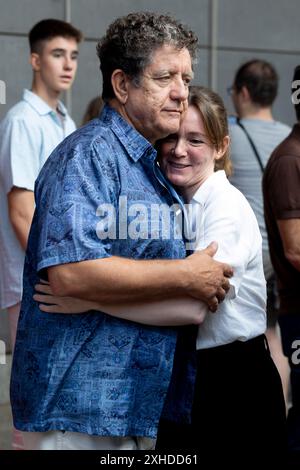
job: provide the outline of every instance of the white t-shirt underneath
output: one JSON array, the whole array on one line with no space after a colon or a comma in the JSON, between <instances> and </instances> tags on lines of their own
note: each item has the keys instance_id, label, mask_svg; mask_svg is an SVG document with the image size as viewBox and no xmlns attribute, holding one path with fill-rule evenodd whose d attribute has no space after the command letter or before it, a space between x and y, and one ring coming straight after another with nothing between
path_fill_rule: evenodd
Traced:
<instances>
[{"instance_id":1,"label":"white t-shirt underneath","mask_svg":"<svg viewBox=\"0 0 300 470\"><path fill-rule=\"evenodd\" d=\"M230 281L232 288L224 301L220 304L216 313L208 313L204 321L199 327L197 342L197 349L209 348L230 343L237 340L246 341L264 333L266 329L266 283L263 272L262 253L262 240L256 218L249 204L240 191L230 184L224 171L218 171L209 177L200 187L192 199L190 209L190 229L196 233L196 240L190 247L197 250L203 250L211 241L217 241L219 247L214 259L230 264L234 270L234 275Z\"/></svg>"}]
</instances>

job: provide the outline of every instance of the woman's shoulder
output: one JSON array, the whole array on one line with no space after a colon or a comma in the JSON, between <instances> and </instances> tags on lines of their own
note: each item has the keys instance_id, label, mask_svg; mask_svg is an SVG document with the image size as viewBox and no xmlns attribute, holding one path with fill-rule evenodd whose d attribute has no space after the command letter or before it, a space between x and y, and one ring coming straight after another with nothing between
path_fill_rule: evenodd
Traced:
<instances>
[{"instance_id":1,"label":"woman's shoulder","mask_svg":"<svg viewBox=\"0 0 300 470\"><path fill-rule=\"evenodd\" d=\"M222 171L223 175L216 175L221 172L216 172L213 179L212 177L209 187L207 192L206 203L214 206L219 205L224 209L230 210L234 207L239 207L250 206L247 200L243 194L236 187L232 185L223 172Z\"/></svg>"},{"instance_id":2,"label":"woman's shoulder","mask_svg":"<svg viewBox=\"0 0 300 470\"><path fill-rule=\"evenodd\" d=\"M229 220L241 227L251 224L256 223L256 218L252 209L249 203L243 194L226 179L226 181L222 181L222 184L216 184L212 185L207 195L206 203L204 205L204 210L212 217L216 217Z\"/></svg>"}]
</instances>

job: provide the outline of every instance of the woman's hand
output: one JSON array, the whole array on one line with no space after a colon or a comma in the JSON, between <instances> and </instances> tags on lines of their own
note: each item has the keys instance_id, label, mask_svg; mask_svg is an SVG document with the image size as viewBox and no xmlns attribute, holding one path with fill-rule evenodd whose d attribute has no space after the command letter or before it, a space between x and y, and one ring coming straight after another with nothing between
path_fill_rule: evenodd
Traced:
<instances>
[{"instance_id":1,"label":"woman's hand","mask_svg":"<svg viewBox=\"0 0 300 470\"><path fill-rule=\"evenodd\" d=\"M128 304L120 303L107 305L71 297L63 297L54 295L49 284L41 279L40 282L35 286L36 292L32 298L39 303L39 307L41 311L49 313L74 314L78 314L93 310L99 311L120 319L147 325L160 326L177 326L191 324L199 325L203 322L208 310L206 304L196 299L189 297L179 297L172 299L165 299L161 301L156 301L144 303L132 303Z\"/></svg>"},{"instance_id":2,"label":"woman's hand","mask_svg":"<svg viewBox=\"0 0 300 470\"><path fill-rule=\"evenodd\" d=\"M99 310L98 305L91 301L82 300L77 298L69 297L64 297L54 296L51 289L50 285L44 281L41 281L41 283L35 285L36 294L34 294L33 299L40 303L39 307L41 311L51 313L55 313L74 314L83 313L94 309Z\"/></svg>"}]
</instances>

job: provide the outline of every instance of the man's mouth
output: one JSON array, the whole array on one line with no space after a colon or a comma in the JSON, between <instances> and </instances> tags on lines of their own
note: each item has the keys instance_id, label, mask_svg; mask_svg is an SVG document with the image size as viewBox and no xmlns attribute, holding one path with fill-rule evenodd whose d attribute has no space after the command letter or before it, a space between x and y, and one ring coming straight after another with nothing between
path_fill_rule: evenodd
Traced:
<instances>
[{"instance_id":1,"label":"man's mouth","mask_svg":"<svg viewBox=\"0 0 300 470\"><path fill-rule=\"evenodd\" d=\"M181 114L182 111L178 109L164 109L164 111L170 113Z\"/></svg>"}]
</instances>

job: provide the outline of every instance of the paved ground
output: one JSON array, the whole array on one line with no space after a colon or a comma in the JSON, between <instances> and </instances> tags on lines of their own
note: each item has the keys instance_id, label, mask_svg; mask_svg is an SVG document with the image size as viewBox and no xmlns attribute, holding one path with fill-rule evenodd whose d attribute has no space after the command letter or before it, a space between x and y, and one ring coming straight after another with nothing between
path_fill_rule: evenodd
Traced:
<instances>
[{"instance_id":1,"label":"paved ground","mask_svg":"<svg viewBox=\"0 0 300 470\"><path fill-rule=\"evenodd\" d=\"M5 405L0 405L0 450L11 450L11 438L12 420L10 406L9 404L3 404Z\"/></svg>"},{"instance_id":2,"label":"paved ground","mask_svg":"<svg viewBox=\"0 0 300 470\"><path fill-rule=\"evenodd\" d=\"M6 356L6 360L0 361L0 450L11 450L11 441L12 419L10 406L9 401L9 383L11 360L11 355Z\"/></svg>"}]
</instances>

